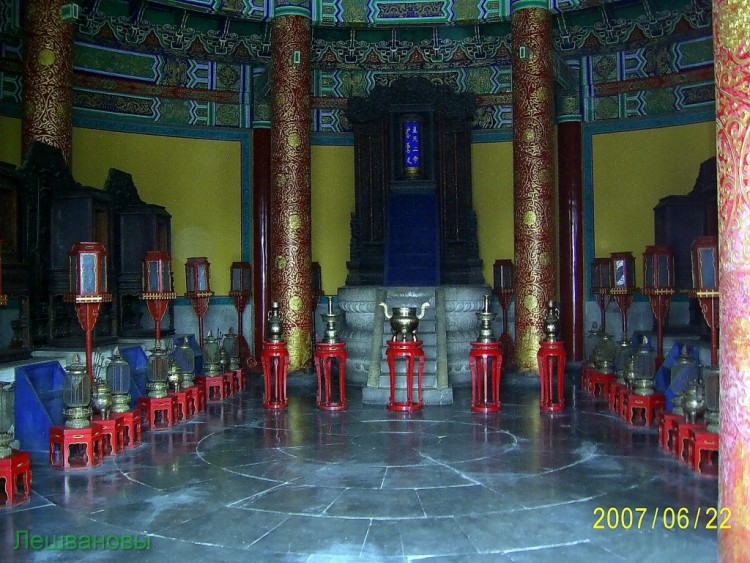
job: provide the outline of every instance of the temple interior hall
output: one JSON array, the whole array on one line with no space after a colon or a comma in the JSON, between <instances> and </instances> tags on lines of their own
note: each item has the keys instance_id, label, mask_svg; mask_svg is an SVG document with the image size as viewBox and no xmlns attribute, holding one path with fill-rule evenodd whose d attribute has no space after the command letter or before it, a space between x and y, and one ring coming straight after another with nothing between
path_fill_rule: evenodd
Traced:
<instances>
[{"instance_id":1,"label":"temple interior hall","mask_svg":"<svg viewBox=\"0 0 750 563\"><path fill-rule=\"evenodd\" d=\"M448 561L647 560L750 561L750 241L750 19L741 0L0 0L0 561L93 560Z\"/></svg>"}]
</instances>

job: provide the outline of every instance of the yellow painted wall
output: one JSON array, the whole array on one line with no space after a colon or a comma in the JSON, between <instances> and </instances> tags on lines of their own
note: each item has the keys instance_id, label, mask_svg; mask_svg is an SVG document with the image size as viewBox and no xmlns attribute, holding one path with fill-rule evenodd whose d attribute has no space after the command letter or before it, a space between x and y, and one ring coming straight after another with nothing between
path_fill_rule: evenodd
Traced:
<instances>
[{"instance_id":1,"label":"yellow painted wall","mask_svg":"<svg viewBox=\"0 0 750 563\"><path fill-rule=\"evenodd\" d=\"M472 144L472 162L473 204L477 214L480 255L483 261L483 271L485 280L490 286L493 282L492 266L496 259L514 259L513 208L513 163L512 142Z\"/></svg>"},{"instance_id":2,"label":"yellow painted wall","mask_svg":"<svg viewBox=\"0 0 750 563\"><path fill-rule=\"evenodd\" d=\"M241 147L239 141L218 141L74 128L72 175L80 183L102 188L110 168L118 168L131 174L143 201L164 206L172 216L172 257L176 291L179 296L185 292L185 261L190 256L207 256L211 265L211 288L218 295L229 295L231 262L241 259Z\"/></svg>"},{"instance_id":3,"label":"yellow painted wall","mask_svg":"<svg viewBox=\"0 0 750 563\"><path fill-rule=\"evenodd\" d=\"M596 257L608 257L612 252L631 251L636 259L636 283L642 286L642 255L646 246L654 244L654 228L653 209L661 198L673 194L685 194L692 189L701 163L716 154L714 121L695 124L627 132L593 135L594 219Z\"/></svg>"},{"instance_id":4,"label":"yellow painted wall","mask_svg":"<svg viewBox=\"0 0 750 563\"><path fill-rule=\"evenodd\" d=\"M6 162L18 166L21 164L21 120L16 118L12 118L0 116L0 161Z\"/></svg>"},{"instance_id":5,"label":"yellow painted wall","mask_svg":"<svg viewBox=\"0 0 750 563\"><path fill-rule=\"evenodd\" d=\"M354 146L312 146L311 176L312 192L312 259L321 265L323 288L326 294L336 294L338 289L345 285L347 274L346 264L350 257L350 218L355 206L354 185Z\"/></svg>"}]
</instances>

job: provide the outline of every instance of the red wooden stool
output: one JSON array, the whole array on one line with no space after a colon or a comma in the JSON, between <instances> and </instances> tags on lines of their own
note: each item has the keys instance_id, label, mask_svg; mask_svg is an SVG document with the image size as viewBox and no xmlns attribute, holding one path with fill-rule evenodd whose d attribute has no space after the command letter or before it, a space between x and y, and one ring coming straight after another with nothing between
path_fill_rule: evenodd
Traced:
<instances>
[{"instance_id":1,"label":"red wooden stool","mask_svg":"<svg viewBox=\"0 0 750 563\"><path fill-rule=\"evenodd\" d=\"M264 342L261 357L263 371L265 384L264 407L268 409L282 409L288 407L287 390L287 386L288 370L290 362L290 356L285 342Z\"/></svg>"},{"instance_id":2,"label":"red wooden stool","mask_svg":"<svg viewBox=\"0 0 750 563\"><path fill-rule=\"evenodd\" d=\"M199 384L194 386L184 388L183 390L187 395L188 400L192 405L193 414L204 412L206 408L206 399L204 385Z\"/></svg>"},{"instance_id":3,"label":"red wooden stool","mask_svg":"<svg viewBox=\"0 0 750 563\"><path fill-rule=\"evenodd\" d=\"M617 404L617 408L616 412L618 416L624 420L627 420L628 407L630 399L633 394L632 390L625 386L620 391L617 399L616 400Z\"/></svg>"},{"instance_id":4,"label":"red wooden stool","mask_svg":"<svg viewBox=\"0 0 750 563\"><path fill-rule=\"evenodd\" d=\"M626 415L626 420L630 426L635 426L634 420L637 411L643 411L646 426L650 426L657 419L657 415L665 408L665 398L664 394L658 393L650 395L640 395L632 393L629 398Z\"/></svg>"},{"instance_id":5,"label":"red wooden stool","mask_svg":"<svg viewBox=\"0 0 750 563\"><path fill-rule=\"evenodd\" d=\"M593 370L593 368L587 365L584 365L582 373L581 384L584 391L591 394L590 379L590 374Z\"/></svg>"},{"instance_id":6,"label":"red wooden stool","mask_svg":"<svg viewBox=\"0 0 750 563\"><path fill-rule=\"evenodd\" d=\"M540 374L541 384L540 410L547 412L562 412L565 408L564 385L564 374L566 358L566 353L563 341L542 341L537 356ZM558 388L555 399L554 395L554 387Z\"/></svg>"},{"instance_id":7,"label":"red wooden stool","mask_svg":"<svg viewBox=\"0 0 750 563\"><path fill-rule=\"evenodd\" d=\"M102 427L102 434L103 452L105 456L110 455L117 455L124 450L125 436L124 437L125 430L122 418L115 418L103 419L97 414L92 420Z\"/></svg>"},{"instance_id":8,"label":"red wooden stool","mask_svg":"<svg viewBox=\"0 0 750 563\"><path fill-rule=\"evenodd\" d=\"M627 389L626 385L617 383L615 382L610 385L608 396L608 402L610 410L616 413L620 412L619 411L619 405L620 393Z\"/></svg>"},{"instance_id":9,"label":"red wooden stool","mask_svg":"<svg viewBox=\"0 0 750 563\"><path fill-rule=\"evenodd\" d=\"M425 356L421 341L391 341L388 344L386 355L390 376L390 398L387 406L388 410L400 412L415 412L423 409L423 378L425 363ZM406 387L406 399L402 401L396 401L397 362L401 358L405 363ZM419 361L418 373L418 394L417 401L414 401L413 392L415 365Z\"/></svg>"},{"instance_id":10,"label":"red wooden stool","mask_svg":"<svg viewBox=\"0 0 750 563\"><path fill-rule=\"evenodd\" d=\"M143 412L144 418L143 427L152 430L158 430L170 428L177 422L177 402L175 396L169 396L162 398L155 398L144 396L139 397L139 406Z\"/></svg>"},{"instance_id":11,"label":"red wooden stool","mask_svg":"<svg viewBox=\"0 0 750 563\"><path fill-rule=\"evenodd\" d=\"M501 371L503 360L503 354L500 341L484 342L477 341L472 343L469 360L472 382L472 403L471 410L475 412L488 413L497 412L502 409L500 394Z\"/></svg>"},{"instance_id":12,"label":"red wooden stool","mask_svg":"<svg viewBox=\"0 0 750 563\"><path fill-rule=\"evenodd\" d=\"M321 410L337 411L348 409L348 401L346 397L346 369L347 351L345 342L331 343L316 342L315 361L318 385L317 405ZM333 399L333 384L332 371L334 359L337 363L339 380L339 392L337 401Z\"/></svg>"},{"instance_id":13,"label":"red wooden stool","mask_svg":"<svg viewBox=\"0 0 750 563\"><path fill-rule=\"evenodd\" d=\"M589 373L589 382L590 394L595 398L609 398L609 392L611 387L618 378L615 374L604 373L594 370Z\"/></svg>"},{"instance_id":14,"label":"red wooden stool","mask_svg":"<svg viewBox=\"0 0 750 563\"><path fill-rule=\"evenodd\" d=\"M226 397L230 397L234 395L237 390L237 387L233 371L228 371L222 374L224 386L224 393Z\"/></svg>"},{"instance_id":15,"label":"red wooden stool","mask_svg":"<svg viewBox=\"0 0 750 563\"><path fill-rule=\"evenodd\" d=\"M685 419L683 415L667 412L666 411L660 416L659 433L659 443L664 451L676 454L676 442L677 428L679 423L684 423Z\"/></svg>"},{"instance_id":16,"label":"red wooden stool","mask_svg":"<svg viewBox=\"0 0 750 563\"><path fill-rule=\"evenodd\" d=\"M184 388L177 392L170 392L169 396L174 398L176 405L175 423L188 420L194 416L195 412L195 406L193 400L192 402L186 390Z\"/></svg>"},{"instance_id":17,"label":"red wooden stool","mask_svg":"<svg viewBox=\"0 0 750 563\"><path fill-rule=\"evenodd\" d=\"M216 376L196 376L195 379L197 384L203 387L206 401L223 401L226 397L224 381L223 375Z\"/></svg>"},{"instance_id":18,"label":"red wooden stool","mask_svg":"<svg viewBox=\"0 0 750 563\"><path fill-rule=\"evenodd\" d=\"M240 392L246 390L246 376L242 368L239 368L232 371L234 378L235 385L235 389Z\"/></svg>"},{"instance_id":19,"label":"red wooden stool","mask_svg":"<svg viewBox=\"0 0 750 563\"><path fill-rule=\"evenodd\" d=\"M690 430L701 430L705 429L705 424L702 422L696 423L680 422L677 426L677 456L679 460L690 464L692 461L688 455L690 453L689 450Z\"/></svg>"},{"instance_id":20,"label":"red wooden stool","mask_svg":"<svg viewBox=\"0 0 750 563\"><path fill-rule=\"evenodd\" d=\"M28 501L31 497L31 489L32 475L30 459L30 454L24 451L12 450L11 456L0 458L0 479L4 480L4 489L5 497L2 506L8 507Z\"/></svg>"},{"instance_id":21,"label":"red wooden stool","mask_svg":"<svg viewBox=\"0 0 750 563\"><path fill-rule=\"evenodd\" d=\"M124 442L124 448L130 448L135 447L141 444L142 440L142 413L139 407L128 411L116 413L112 413L112 417L122 420L123 424Z\"/></svg>"},{"instance_id":22,"label":"red wooden stool","mask_svg":"<svg viewBox=\"0 0 750 563\"><path fill-rule=\"evenodd\" d=\"M715 467L719 464L713 464L712 457L713 452L716 452L718 457L720 441L720 435L705 429L691 429L688 431L689 437L690 451L689 455L695 472L702 473L702 464L704 451L706 454L706 461Z\"/></svg>"},{"instance_id":23,"label":"red wooden stool","mask_svg":"<svg viewBox=\"0 0 750 563\"><path fill-rule=\"evenodd\" d=\"M92 423L87 428L68 428L61 426L54 426L50 428L50 463L52 467L62 469L95 467L103 462L103 446L102 427L96 423ZM71 456L71 447L83 445L83 456Z\"/></svg>"}]
</instances>

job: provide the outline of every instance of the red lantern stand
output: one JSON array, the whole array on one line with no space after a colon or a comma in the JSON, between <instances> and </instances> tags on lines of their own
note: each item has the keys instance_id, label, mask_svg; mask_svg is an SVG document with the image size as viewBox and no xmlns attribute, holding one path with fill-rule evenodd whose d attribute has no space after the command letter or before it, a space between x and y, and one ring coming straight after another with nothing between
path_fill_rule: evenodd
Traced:
<instances>
[{"instance_id":1,"label":"red lantern stand","mask_svg":"<svg viewBox=\"0 0 750 563\"><path fill-rule=\"evenodd\" d=\"M648 296L657 324L657 348L655 362L655 366L658 371L664 361L663 352L663 326L675 291L674 286L674 256L672 250L667 245L653 245L647 247L643 255L644 270L644 284L643 293Z\"/></svg>"},{"instance_id":2,"label":"red lantern stand","mask_svg":"<svg viewBox=\"0 0 750 563\"><path fill-rule=\"evenodd\" d=\"M250 368L257 366L257 360L252 354L248 342L244 336L243 321L243 314L249 300L252 295L252 266L247 262L233 262L231 268L231 288L230 295L232 298L238 314L238 339L240 351L240 361L241 365L246 365ZM240 389L244 389L244 382L241 382Z\"/></svg>"},{"instance_id":3,"label":"red lantern stand","mask_svg":"<svg viewBox=\"0 0 750 563\"><path fill-rule=\"evenodd\" d=\"M386 355L390 374L390 398L387 406L388 410L399 412L416 412L423 409L423 378L425 363L425 355L422 341L398 341L390 340L388 344ZM404 358L406 371L406 401L396 401L396 388L397 362L399 358ZM418 394L417 401L414 401L413 392L414 375L417 361L419 362L418 371Z\"/></svg>"},{"instance_id":4,"label":"red lantern stand","mask_svg":"<svg viewBox=\"0 0 750 563\"><path fill-rule=\"evenodd\" d=\"M186 270L186 284L187 290L184 296L191 300L193 308L198 318L199 326L199 343L201 348L203 348L204 342L204 319L209 306L210 298L214 293L210 288L210 265L206 257L193 257L188 259L185 266Z\"/></svg>"},{"instance_id":5,"label":"red lantern stand","mask_svg":"<svg viewBox=\"0 0 750 563\"><path fill-rule=\"evenodd\" d=\"M65 302L75 304L78 321L85 334L86 360L86 369L92 384L94 380L93 369L93 333L100 311L102 303L111 302L112 296L107 290L107 252L103 244L96 242L80 242L74 244L69 252L69 291L63 298ZM80 469L100 465L104 456L102 427L93 421L87 428L70 428L63 426L54 426L50 428L50 463L52 467L66 469L75 467ZM83 458L83 463L74 466L70 465L70 446L84 444L86 453Z\"/></svg>"},{"instance_id":6,"label":"red lantern stand","mask_svg":"<svg viewBox=\"0 0 750 563\"><path fill-rule=\"evenodd\" d=\"M5 501L0 506L8 507L28 501L31 497L31 491L32 473L29 453L24 451L12 450L11 456L0 458L0 479L4 480Z\"/></svg>"},{"instance_id":7,"label":"red lantern stand","mask_svg":"<svg viewBox=\"0 0 750 563\"><path fill-rule=\"evenodd\" d=\"M81 428L69 428L61 426L51 426L50 431L50 465L55 468L62 469L83 469L101 465L104 455L102 429L99 424L93 423L89 427ZM81 462L71 465L70 458L70 448L74 445L83 445L86 452Z\"/></svg>"},{"instance_id":8,"label":"red lantern stand","mask_svg":"<svg viewBox=\"0 0 750 563\"><path fill-rule=\"evenodd\" d=\"M171 259L168 253L161 251L149 251L144 258L143 290L142 299L146 302L148 310L155 323L155 335L156 341L161 341L161 323L171 301L175 299L176 295L172 287Z\"/></svg>"},{"instance_id":9,"label":"red lantern stand","mask_svg":"<svg viewBox=\"0 0 750 563\"><path fill-rule=\"evenodd\" d=\"M348 401L346 397L346 365L347 355L346 344L342 342L332 343L316 342L315 361L318 384L317 405L320 409L330 411L339 411L348 409ZM335 359L337 363L339 378L339 397L337 401L333 399L332 367Z\"/></svg>"},{"instance_id":10,"label":"red lantern stand","mask_svg":"<svg viewBox=\"0 0 750 563\"><path fill-rule=\"evenodd\" d=\"M136 447L142 443L142 414L140 408L136 408L125 412L116 413L112 413L113 418L121 420L123 425L123 443L125 449Z\"/></svg>"},{"instance_id":11,"label":"red lantern stand","mask_svg":"<svg viewBox=\"0 0 750 563\"><path fill-rule=\"evenodd\" d=\"M514 369L515 365L515 347L513 339L509 332L508 312L511 305L514 292L513 288L504 289L494 289L493 292L496 296L499 304L503 312L503 330L499 338L499 341L502 347L502 356L506 365L506 369Z\"/></svg>"},{"instance_id":12,"label":"red lantern stand","mask_svg":"<svg viewBox=\"0 0 750 563\"><path fill-rule=\"evenodd\" d=\"M290 356L285 342L272 342L264 341L261 359L265 385L264 406L267 409L284 409L288 407L287 388L288 370L290 362Z\"/></svg>"},{"instance_id":13,"label":"red lantern stand","mask_svg":"<svg viewBox=\"0 0 750 563\"><path fill-rule=\"evenodd\" d=\"M718 262L718 240L716 236L705 236L696 238L691 247L691 256L694 288L689 294L698 299L705 319L711 332L711 365L718 368L718 335L719 319Z\"/></svg>"},{"instance_id":14,"label":"red lantern stand","mask_svg":"<svg viewBox=\"0 0 750 563\"><path fill-rule=\"evenodd\" d=\"M541 387L540 410L544 412L560 412L565 411L564 382L566 355L564 341L550 341L542 340L537 356L540 373ZM555 398L554 393L555 387L557 392Z\"/></svg>"},{"instance_id":15,"label":"red lantern stand","mask_svg":"<svg viewBox=\"0 0 750 563\"><path fill-rule=\"evenodd\" d=\"M500 388L503 359L503 352L500 341L483 342L475 340L472 344L469 360L472 380L472 405L471 409L473 412L488 413L499 412L502 408L500 393Z\"/></svg>"},{"instance_id":16,"label":"red lantern stand","mask_svg":"<svg viewBox=\"0 0 750 563\"><path fill-rule=\"evenodd\" d=\"M689 292L691 296L697 298L700 304L701 310L711 333L711 366L718 366L718 338L719 316L719 290L693 290Z\"/></svg>"}]
</instances>

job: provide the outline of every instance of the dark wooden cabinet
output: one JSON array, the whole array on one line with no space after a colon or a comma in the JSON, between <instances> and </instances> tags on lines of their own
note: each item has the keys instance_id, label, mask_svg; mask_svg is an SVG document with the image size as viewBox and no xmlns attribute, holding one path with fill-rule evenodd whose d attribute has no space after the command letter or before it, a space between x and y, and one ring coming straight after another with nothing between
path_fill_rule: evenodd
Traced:
<instances>
[{"instance_id":1,"label":"dark wooden cabinet","mask_svg":"<svg viewBox=\"0 0 750 563\"><path fill-rule=\"evenodd\" d=\"M114 267L117 273L118 296L117 321L118 333L122 336L140 337L153 335L153 329L144 330L143 323L144 315L148 314L141 297L143 287L142 274L142 266L144 257L148 251L163 251L171 254L171 216L164 207L143 202L140 197L131 174L117 169L110 169L105 185L105 190L112 198L116 216L114 237L113 258ZM174 331L166 326L161 331L165 337ZM170 306L169 314L171 319L173 315L173 310Z\"/></svg>"},{"instance_id":2,"label":"dark wooden cabinet","mask_svg":"<svg viewBox=\"0 0 750 563\"><path fill-rule=\"evenodd\" d=\"M699 236L718 235L718 221L716 175L716 161L713 157L702 164L693 191L684 195L672 195L661 199L654 209L655 243L668 245L673 251L675 256L675 280L678 289L692 289L692 281L690 248L694 240Z\"/></svg>"}]
</instances>

